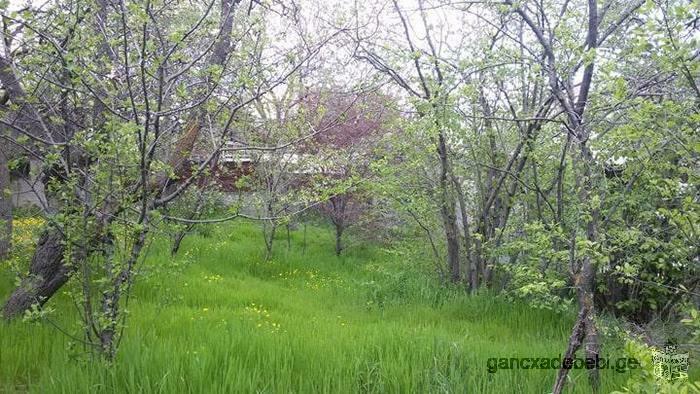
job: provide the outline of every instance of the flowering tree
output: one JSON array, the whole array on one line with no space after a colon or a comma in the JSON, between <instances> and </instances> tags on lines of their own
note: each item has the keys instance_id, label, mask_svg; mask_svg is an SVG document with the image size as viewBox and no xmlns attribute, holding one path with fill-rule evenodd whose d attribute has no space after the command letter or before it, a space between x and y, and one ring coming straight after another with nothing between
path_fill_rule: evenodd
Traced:
<instances>
[{"instance_id":1,"label":"flowering tree","mask_svg":"<svg viewBox=\"0 0 700 394\"><path fill-rule=\"evenodd\" d=\"M325 93L318 92L307 95L304 106L314 110L310 112L321 114L317 121L320 127L328 130L315 136L304 146L305 150L317 156L321 172L316 176L318 184L325 184L330 191L327 200L318 205L318 211L330 220L335 229L335 255L340 255L345 247L343 243L343 235L349 227L359 224L363 219L367 219L370 212L372 198L366 189L367 183L371 181L371 166L375 158L375 147L383 135L388 132L391 120L395 115L390 98L376 92L345 93L331 92Z\"/></svg>"}]
</instances>

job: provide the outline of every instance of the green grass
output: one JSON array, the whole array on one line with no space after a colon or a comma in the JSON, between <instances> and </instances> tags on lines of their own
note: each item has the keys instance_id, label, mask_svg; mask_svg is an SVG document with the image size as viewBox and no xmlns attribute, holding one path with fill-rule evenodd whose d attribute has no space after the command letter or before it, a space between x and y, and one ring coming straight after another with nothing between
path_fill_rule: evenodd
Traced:
<instances>
[{"instance_id":1,"label":"green grass","mask_svg":"<svg viewBox=\"0 0 700 394\"><path fill-rule=\"evenodd\" d=\"M75 393L119 392L208 393L256 392L285 393L425 392L546 393L550 390L556 370L505 370L489 375L485 366L490 357L556 357L564 350L574 315L537 310L486 294L467 296L460 291L439 286L418 262L404 261L402 257L373 246L352 249L342 258L335 257L329 229L309 228L306 252L302 253L301 230L294 233L291 251L287 251L283 236L276 242L277 252L271 262L262 261L263 243L258 229L252 224L238 222L221 226L205 235L196 234L186 239L177 258L170 258L165 240L157 239L150 247L130 303L128 324L115 364L110 368L78 354L81 348L70 348L71 339L46 322L40 324L18 321L0 324L0 392L21 391ZM76 333L74 309L64 293L49 303L56 311L49 319L65 330ZM604 393L621 386L630 374L603 371ZM570 392L589 393L585 369L571 372ZM7 270L0 270L0 298L5 298L12 288L13 279Z\"/></svg>"}]
</instances>

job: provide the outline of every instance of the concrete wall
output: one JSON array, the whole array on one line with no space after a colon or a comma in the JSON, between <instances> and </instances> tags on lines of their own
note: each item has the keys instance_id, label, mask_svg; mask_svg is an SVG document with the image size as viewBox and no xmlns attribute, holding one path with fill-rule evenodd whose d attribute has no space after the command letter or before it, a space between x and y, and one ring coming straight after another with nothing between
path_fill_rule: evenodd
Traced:
<instances>
[{"instance_id":1,"label":"concrete wall","mask_svg":"<svg viewBox=\"0 0 700 394\"><path fill-rule=\"evenodd\" d=\"M23 178L15 178L11 180L12 202L14 207L36 206L40 208L44 208L47 206L43 183L34 175L40 173L41 163L34 161L30 162L30 168L28 176Z\"/></svg>"}]
</instances>

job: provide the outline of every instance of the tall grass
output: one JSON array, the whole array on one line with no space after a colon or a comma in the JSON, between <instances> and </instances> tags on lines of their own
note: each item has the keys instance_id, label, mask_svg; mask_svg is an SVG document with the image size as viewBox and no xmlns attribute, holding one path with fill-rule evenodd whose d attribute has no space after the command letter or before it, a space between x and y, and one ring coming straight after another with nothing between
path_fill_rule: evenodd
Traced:
<instances>
[{"instance_id":1,"label":"tall grass","mask_svg":"<svg viewBox=\"0 0 700 394\"><path fill-rule=\"evenodd\" d=\"M55 326L70 333L79 332L74 311L64 294L49 303L57 311L44 323L13 322L0 324L0 391L80 393L118 392L209 393L255 392L284 393L429 392L548 393L553 381L555 370L503 370L490 375L485 368L490 357L557 357L564 349L574 317L507 302L488 294L465 296L462 291L439 286L425 270L421 262L405 261L376 247L355 248L339 259L334 254L330 232L322 228L309 228L307 249L302 253L302 232L294 232L290 251L281 235L273 260L264 262L263 243L258 229L248 222L217 226L212 232L188 236L178 256L171 259L165 237L156 237L150 246L130 303L128 324L115 364L109 367L89 357ZM585 370L574 370L568 387L572 392L589 393ZM618 387L631 375L603 370L604 392ZM0 271L0 298L5 298L14 284L10 272Z\"/></svg>"}]
</instances>

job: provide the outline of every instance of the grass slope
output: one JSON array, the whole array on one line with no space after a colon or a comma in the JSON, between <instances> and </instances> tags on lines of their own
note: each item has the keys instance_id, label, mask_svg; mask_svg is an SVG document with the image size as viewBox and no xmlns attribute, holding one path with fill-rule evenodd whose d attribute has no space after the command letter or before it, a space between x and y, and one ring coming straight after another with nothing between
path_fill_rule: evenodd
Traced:
<instances>
[{"instance_id":1,"label":"grass slope","mask_svg":"<svg viewBox=\"0 0 700 394\"><path fill-rule=\"evenodd\" d=\"M533 309L523 304L510 303L489 295L464 296L460 291L441 288L413 262L374 247L354 248L343 258L335 258L329 230L309 228L307 250L302 254L302 231L294 233L290 252L284 239L278 240L276 257L270 262L262 261L262 238L253 224L235 223L217 227L205 236L199 233L187 238L178 257L170 258L165 240L159 238L149 247L147 259L129 306L129 319L116 364L111 369L80 354L81 347L71 347L71 339L47 323L35 324L19 321L0 324L0 392L20 391L74 393L120 392L207 393L258 392L282 393L419 392L549 393L556 370L503 370L491 375L485 370L488 357L556 357L563 351L574 317ZM49 304L57 311L49 319L68 332L76 332L74 309L64 293ZM604 393L620 386L630 375L603 370ZM570 392L588 393L585 369L571 372ZM0 298L4 299L12 288L12 279L7 270L0 270Z\"/></svg>"}]
</instances>

